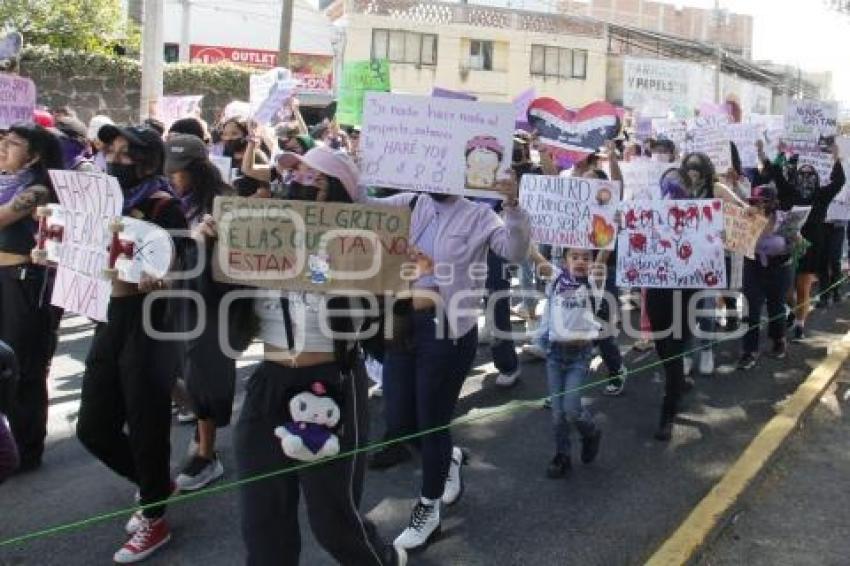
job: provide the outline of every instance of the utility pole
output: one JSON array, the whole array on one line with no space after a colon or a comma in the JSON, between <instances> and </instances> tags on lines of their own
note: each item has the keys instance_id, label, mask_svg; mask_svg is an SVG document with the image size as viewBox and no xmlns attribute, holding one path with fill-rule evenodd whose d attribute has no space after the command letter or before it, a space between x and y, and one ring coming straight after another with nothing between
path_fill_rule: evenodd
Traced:
<instances>
[{"instance_id":1,"label":"utility pole","mask_svg":"<svg viewBox=\"0 0 850 566\"><path fill-rule=\"evenodd\" d=\"M163 93L163 73L164 67L163 38L164 0L144 0L144 7L142 53L141 52L142 66L141 95L140 108L140 120L155 116L157 109L157 104Z\"/></svg>"},{"instance_id":2,"label":"utility pole","mask_svg":"<svg viewBox=\"0 0 850 566\"><path fill-rule=\"evenodd\" d=\"M287 68L289 67L289 63L293 18L293 14L294 0L282 0L279 43L277 66Z\"/></svg>"},{"instance_id":3,"label":"utility pole","mask_svg":"<svg viewBox=\"0 0 850 566\"><path fill-rule=\"evenodd\" d=\"M191 4L190 0L181 0L181 6L182 10L181 19L181 38L179 48L179 62L186 63L190 62L190 42L191 20Z\"/></svg>"}]
</instances>

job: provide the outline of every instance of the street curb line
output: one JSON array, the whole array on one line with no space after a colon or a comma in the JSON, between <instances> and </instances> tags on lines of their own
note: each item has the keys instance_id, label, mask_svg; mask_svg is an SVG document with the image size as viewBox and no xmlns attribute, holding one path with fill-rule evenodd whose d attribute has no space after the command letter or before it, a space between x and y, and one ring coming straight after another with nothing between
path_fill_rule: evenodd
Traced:
<instances>
[{"instance_id":1,"label":"street curb line","mask_svg":"<svg viewBox=\"0 0 850 566\"><path fill-rule=\"evenodd\" d=\"M785 441L835 378L841 365L850 355L850 331L840 341L832 343L826 358L813 370L778 413L766 424L724 476L699 503L677 529L646 562L646 566L678 566L691 563L748 487L770 461Z\"/></svg>"}]
</instances>

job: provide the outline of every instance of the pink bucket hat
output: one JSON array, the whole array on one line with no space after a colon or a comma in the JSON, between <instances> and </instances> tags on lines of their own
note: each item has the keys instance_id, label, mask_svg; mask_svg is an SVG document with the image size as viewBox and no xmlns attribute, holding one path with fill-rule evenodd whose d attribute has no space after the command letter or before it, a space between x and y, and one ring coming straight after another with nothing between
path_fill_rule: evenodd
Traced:
<instances>
[{"instance_id":1,"label":"pink bucket hat","mask_svg":"<svg viewBox=\"0 0 850 566\"><path fill-rule=\"evenodd\" d=\"M283 152L277 159L277 164L280 168L287 169L291 168L299 162L326 175L339 179L354 203L358 201L359 193L358 182L360 174L359 169L347 154L330 148L326 146L320 146L310 150L302 156L291 152Z\"/></svg>"}]
</instances>

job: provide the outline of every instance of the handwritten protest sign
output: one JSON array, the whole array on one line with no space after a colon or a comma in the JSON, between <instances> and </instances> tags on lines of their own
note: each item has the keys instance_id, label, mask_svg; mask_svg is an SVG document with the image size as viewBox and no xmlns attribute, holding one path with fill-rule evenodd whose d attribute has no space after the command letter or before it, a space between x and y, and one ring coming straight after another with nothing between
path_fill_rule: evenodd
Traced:
<instances>
[{"instance_id":1,"label":"handwritten protest sign","mask_svg":"<svg viewBox=\"0 0 850 566\"><path fill-rule=\"evenodd\" d=\"M812 207L808 206L795 206L789 211L776 211L776 217L775 232L787 238L791 238L800 233L801 229L805 224L811 211Z\"/></svg>"},{"instance_id":2,"label":"handwritten protest sign","mask_svg":"<svg viewBox=\"0 0 850 566\"><path fill-rule=\"evenodd\" d=\"M191 95L187 96L164 96L159 99L157 106L157 111L158 117L167 128L174 122L180 119L191 116L196 117L200 117L201 113L201 102L204 95Z\"/></svg>"},{"instance_id":3,"label":"handwritten protest sign","mask_svg":"<svg viewBox=\"0 0 850 566\"><path fill-rule=\"evenodd\" d=\"M262 74L250 76L250 97L251 111L254 118L259 124L269 124L273 122L276 115L283 107L287 99L291 98L297 86L298 82L287 68L274 68Z\"/></svg>"},{"instance_id":4,"label":"handwritten protest sign","mask_svg":"<svg viewBox=\"0 0 850 566\"><path fill-rule=\"evenodd\" d=\"M818 174L821 186L829 183L831 175L835 162L831 152L820 147L818 143L814 141L795 141L792 145L794 153L798 154L798 168L804 165L812 166Z\"/></svg>"},{"instance_id":5,"label":"handwritten protest sign","mask_svg":"<svg viewBox=\"0 0 850 566\"><path fill-rule=\"evenodd\" d=\"M725 249L734 253L740 254L752 260L755 256L755 246L768 221L766 217L760 214L748 215L743 208L730 203L724 203Z\"/></svg>"},{"instance_id":6,"label":"handwritten protest sign","mask_svg":"<svg viewBox=\"0 0 850 566\"><path fill-rule=\"evenodd\" d=\"M473 102L469 101L382 93L367 93L364 109L360 148L361 183L367 185L435 193L446 193L498 198L500 194L494 191L497 180L511 165L515 111L510 104Z\"/></svg>"},{"instance_id":7,"label":"handwritten protest sign","mask_svg":"<svg viewBox=\"0 0 850 566\"><path fill-rule=\"evenodd\" d=\"M847 182L828 208L826 219L828 221L843 221L850 220L850 182ZM844 136L836 138L835 142L839 149L839 154L845 172L850 171L850 137Z\"/></svg>"},{"instance_id":8,"label":"handwritten protest sign","mask_svg":"<svg viewBox=\"0 0 850 566\"><path fill-rule=\"evenodd\" d=\"M520 202L531 218L531 238L533 242L571 248L596 249L614 249L616 234L616 223L614 217L617 212L621 188L619 182L570 177L531 175L524 175L520 186Z\"/></svg>"},{"instance_id":9,"label":"handwritten protest sign","mask_svg":"<svg viewBox=\"0 0 850 566\"><path fill-rule=\"evenodd\" d=\"M0 73L0 129L5 129L17 122L24 121L31 121L35 107L36 97L36 87L32 80L14 75L4 73Z\"/></svg>"},{"instance_id":10,"label":"handwritten protest sign","mask_svg":"<svg viewBox=\"0 0 850 566\"><path fill-rule=\"evenodd\" d=\"M668 288L723 288L726 284L726 270L721 232L724 228L721 200L696 200L630 201L622 203L623 227L618 236L617 285L624 287Z\"/></svg>"},{"instance_id":11,"label":"handwritten protest sign","mask_svg":"<svg viewBox=\"0 0 850 566\"><path fill-rule=\"evenodd\" d=\"M388 60L372 60L370 61L355 61L344 64L342 80L340 84L339 99L336 115L336 120L339 124L350 125L360 125L363 121L364 96L366 92L390 92L390 72Z\"/></svg>"},{"instance_id":12,"label":"handwritten protest sign","mask_svg":"<svg viewBox=\"0 0 850 566\"><path fill-rule=\"evenodd\" d=\"M123 194L116 178L104 174L54 170L50 170L50 178L63 209L63 220L62 241L59 247L59 260L51 302L56 306L98 321L105 321L112 287L112 281L103 277L103 270L107 267L109 254L108 249L112 236L107 224L115 217L121 215L123 204Z\"/></svg>"},{"instance_id":13,"label":"handwritten protest sign","mask_svg":"<svg viewBox=\"0 0 850 566\"><path fill-rule=\"evenodd\" d=\"M729 136L728 125L724 126L710 127L697 127L688 131L688 140L685 144L685 151L703 153L707 155L711 160L715 169L719 174L723 174L732 167L731 149Z\"/></svg>"},{"instance_id":14,"label":"handwritten protest sign","mask_svg":"<svg viewBox=\"0 0 850 566\"><path fill-rule=\"evenodd\" d=\"M676 164L658 162L646 159L639 159L628 162L619 163L623 178L623 200L634 200L661 199L661 194L660 180L664 173L671 169L676 168Z\"/></svg>"},{"instance_id":15,"label":"handwritten protest sign","mask_svg":"<svg viewBox=\"0 0 850 566\"><path fill-rule=\"evenodd\" d=\"M642 115L662 118L667 117L671 109L678 116L691 114L693 109L705 98L705 94L713 92L713 73L706 73L700 64L657 59L647 59L626 57L624 61L623 106L639 111Z\"/></svg>"},{"instance_id":16,"label":"handwritten protest sign","mask_svg":"<svg viewBox=\"0 0 850 566\"><path fill-rule=\"evenodd\" d=\"M769 159L773 159L779 152L778 147L779 141L784 137L785 127L785 119L783 115L749 114L746 119L746 122L757 127L759 131L759 138L763 141L766 155Z\"/></svg>"},{"instance_id":17,"label":"handwritten protest sign","mask_svg":"<svg viewBox=\"0 0 850 566\"><path fill-rule=\"evenodd\" d=\"M652 119L651 124L651 128L654 136L658 139L665 139L673 142L676 146L677 150L681 151L684 146L687 136L688 129L686 121L682 120L669 119Z\"/></svg>"},{"instance_id":18,"label":"handwritten protest sign","mask_svg":"<svg viewBox=\"0 0 850 566\"><path fill-rule=\"evenodd\" d=\"M743 168L756 168L758 165L758 157L756 143L760 138L761 134L759 127L753 124L748 124L736 123L727 125L727 134L731 141L736 145Z\"/></svg>"},{"instance_id":19,"label":"handwritten protest sign","mask_svg":"<svg viewBox=\"0 0 850 566\"><path fill-rule=\"evenodd\" d=\"M790 100L786 109L785 118L785 132L788 138L794 140L805 140L818 141L822 138L834 137L837 132L838 106L836 102L832 102L813 100Z\"/></svg>"},{"instance_id":20,"label":"handwritten protest sign","mask_svg":"<svg viewBox=\"0 0 850 566\"><path fill-rule=\"evenodd\" d=\"M407 290L408 282L403 279L402 265L408 261L409 209L338 203L324 203L231 197L216 197L214 205L214 213L220 232L213 263L215 280L272 289L317 292L356 290L379 294Z\"/></svg>"}]
</instances>

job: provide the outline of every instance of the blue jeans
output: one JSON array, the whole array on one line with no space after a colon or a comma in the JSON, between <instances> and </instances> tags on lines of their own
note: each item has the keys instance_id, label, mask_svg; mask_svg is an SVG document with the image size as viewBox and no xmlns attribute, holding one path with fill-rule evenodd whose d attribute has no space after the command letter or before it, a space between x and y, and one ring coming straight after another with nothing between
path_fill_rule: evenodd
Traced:
<instances>
[{"instance_id":1,"label":"blue jeans","mask_svg":"<svg viewBox=\"0 0 850 566\"><path fill-rule=\"evenodd\" d=\"M550 343L547 355L547 376L549 391L551 398L551 410L555 439L556 452L569 455L570 451L570 426L574 424L582 438L594 434L596 427L590 411L581 404L582 391L579 389L584 385L589 372L593 348L592 344L574 346L561 343Z\"/></svg>"},{"instance_id":2,"label":"blue jeans","mask_svg":"<svg viewBox=\"0 0 850 566\"><path fill-rule=\"evenodd\" d=\"M511 374L517 370L519 363L513 340L494 338L491 344L491 352L495 366L500 373ZM488 274L486 282L487 293L503 292L510 289L510 283L505 276L504 270L507 263L504 259L492 252L488 252ZM493 325L496 330L508 333L512 331L510 308L510 297L505 296L496 300L493 306ZM488 295L488 303L490 299Z\"/></svg>"},{"instance_id":3,"label":"blue jeans","mask_svg":"<svg viewBox=\"0 0 850 566\"><path fill-rule=\"evenodd\" d=\"M450 422L463 384L474 360L477 348L477 327L459 339L437 338L437 328L434 311L417 311L412 314L414 347L412 351L388 350L385 356L383 390L387 428L386 439L392 439L445 426ZM442 497L453 445L449 429L441 429L418 438L422 456L423 478L422 496L431 499Z\"/></svg>"}]
</instances>

